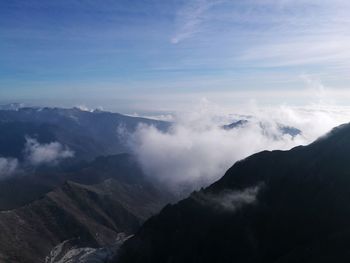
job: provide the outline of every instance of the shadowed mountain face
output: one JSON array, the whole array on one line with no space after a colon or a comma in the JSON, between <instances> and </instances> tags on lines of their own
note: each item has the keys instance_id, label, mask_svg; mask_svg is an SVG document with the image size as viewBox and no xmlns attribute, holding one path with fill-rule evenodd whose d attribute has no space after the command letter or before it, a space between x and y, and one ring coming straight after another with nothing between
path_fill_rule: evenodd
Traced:
<instances>
[{"instance_id":1,"label":"shadowed mountain face","mask_svg":"<svg viewBox=\"0 0 350 263\"><path fill-rule=\"evenodd\" d=\"M93 186L85 186L70 182L68 182L54 191L49 193L43 198L18 209L4 212L0 212L0 241L1 245L0 252L0 259L4 262L43 262L45 258L50 252L53 247L66 240L75 238L79 240L82 245L95 247L98 246L105 246L113 243L119 232L132 233L136 230L141 221L138 217L125 207L125 203L119 202L118 197L110 193L103 193L107 188L112 187L113 181L106 181L99 185Z\"/></svg>"},{"instance_id":2,"label":"shadowed mountain face","mask_svg":"<svg viewBox=\"0 0 350 263\"><path fill-rule=\"evenodd\" d=\"M151 181L143 172L133 157L127 154L116 154L127 150L122 133L134 132L139 124L153 125L162 130L167 130L169 123L98 111L92 112L82 111L78 109L26 108L13 104L0 110L0 157L17 158L20 164L15 173L0 178L0 262L45 262L49 263L82 262L104 262L113 255L125 236L135 233L141 223L156 213L173 198L167 191ZM67 147L75 153L75 158L70 158L55 164L32 164L25 150L28 144L28 139L34 141L34 147L55 143ZM50 155L50 149L41 152L42 156Z\"/></svg>"},{"instance_id":3,"label":"shadowed mountain face","mask_svg":"<svg viewBox=\"0 0 350 263\"><path fill-rule=\"evenodd\" d=\"M92 162L83 162L68 168L58 168L54 171L44 169L29 177L19 177L9 183L2 181L1 201L3 206L13 205L13 199L26 204L22 207L11 210L0 212L0 262L44 262L45 257L52 253L54 247L74 241L74 247L83 249L66 250L70 253L89 251L86 247L95 252L94 257L106 256L112 251L97 247L113 246L121 232L126 235L133 234L138 228L142 222L160 210L165 204L171 200L171 196L165 191L152 184L144 175L138 167L133 158L125 154L116 156L100 157ZM28 202L29 197L37 200L32 202ZM63 185L47 193L48 190L58 186Z\"/></svg>"},{"instance_id":4,"label":"shadowed mountain face","mask_svg":"<svg viewBox=\"0 0 350 263\"><path fill-rule=\"evenodd\" d=\"M4 210L13 209L24 205L41 197L48 192L63 184L67 180L83 184L90 185L96 184L108 179L113 179L125 185L135 185L137 192L140 185L140 191L144 190L155 196L163 204L169 200L169 195L165 190L159 191L160 187L155 186L143 172L133 157L127 154L119 154L121 155L103 156L97 158L93 161L86 161L67 163L63 165L52 167L40 167L32 173L9 177L8 179L0 180L0 210Z\"/></svg>"},{"instance_id":5,"label":"shadowed mountain face","mask_svg":"<svg viewBox=\"0 0 350 263\"><path fill-rule=\"evenodd\" d=\"M141 118L131 117L115 113L99 111L90 112L77 109L43 108L19 108L15 110L0 110L0 156L11 157L22 159L24 146L26 141L25 137L32 137L37 139L41 143L48 143L53 141L57 141L67 146L75 152L75 156L80 159L92 159L101 155L107 155L127 152L128 149L123 141L123 132L133 132L139 124L144 124L153 125L161 130L165 130L169 127L169 123L165 122Z\"/></svg>"},{"instance_id":6,"label":"shadowed mountain face","mask_svg":"<svg viewBox=\"0 0 350 263\"><path fill-rule=\"evenodd\" d=\"M292 262L350 262L350 255L348 245L350 241L350 124L335 128L330 134L305 147L297 147L289 151L261 152L237 163L229 169L222 179L204 190L194 193L188 198L174 205L169 205L162 210L160 214L148 220L133 238L127 241L122 248L118 263L193 262L275 262L281 263Z\"/></svg>"}]
</instances>

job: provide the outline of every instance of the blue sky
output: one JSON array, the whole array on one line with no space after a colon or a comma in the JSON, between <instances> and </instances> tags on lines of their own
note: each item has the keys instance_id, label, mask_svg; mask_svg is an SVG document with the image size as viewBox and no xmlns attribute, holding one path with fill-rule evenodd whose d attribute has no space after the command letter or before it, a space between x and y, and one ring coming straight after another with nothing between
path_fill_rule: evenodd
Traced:
<instances>
[{"instance_id":1,"label":"blue sky","mask_svg":"<svg viewBox=\"0 0 350 263\"><path fill-rule=\"evenodd\" d=\"M304 103L325 87L335 99L345 104L350 97L348 89L350 62L350 2L341 0L231 0L143 0L101 1L87 0L33 1L1 0L0 6L0 101L29 101L40 104L80 104L108 106L120 111L143 110L174 110L203 97L221 104L237 104L254 99L263 104L290 103Z\"/></svg>"}]
</instances>

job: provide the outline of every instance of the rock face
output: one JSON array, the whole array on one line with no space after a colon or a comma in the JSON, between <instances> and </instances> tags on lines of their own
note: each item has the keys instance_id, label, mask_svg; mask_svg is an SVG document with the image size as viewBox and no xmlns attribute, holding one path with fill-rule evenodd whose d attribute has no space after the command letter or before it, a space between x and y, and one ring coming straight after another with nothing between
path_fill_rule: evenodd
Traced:
<instances>
[{"instance_id":1,"label":"rock face","mask_svg":"<svg viewBox=\"0 0 350 263\"><path fill-rule=\"evenodd\" d=\"M139 124L152 125L164 131L169 127L169 123L141 118L136 118L114 113L99 111L88 112L79 109L41 108L27 108L22 105L13 104L0 107L0 159L5 160L15 160L19 164L15 172L8 175L0 174L0 262L33 263L43 262L56 263L91 262L104 262L113 256L121 242L121 235L129 236L134 233L145 220L156 213L173 198L166 190L155 184L145 175L133 157L125 153L128 149L125 144L124 135L134 131ZM68 158L54 164L34 164L30 162L26 149L29 137L39 145L57 144L74 152L74 158Z\"/></svg>"},{"instance_id":2,"label":"rock face","mask_svg":"<svg viewBox=\"0 0 350 263\"><path fill-rule=\"evenodd\" d=\"M122 232L126 235L134 234L143 221L158 212L172 198L169 194L151 183L138 167L131 156L124 154L115 156L99 157L95 161L78 163L66 168L59 168L55 173L51 170L43 170L30 177L32 184L26 177L17 179L12 185L18 191L12 192L8 191L6 198L2 198L4 205L6 200L11 201L11 197L22 194L26 187L32 188L33 194L43 196L18 208L0 212L0 262L43 262L56 246L68 240L75 240L74 246L71 246L67 257L72 254L79 259L83 252L88 253L83 257L92 258L109 257L114 250L116 241ZM46 194L47 187L56 188ZM21 183L21 179L26 181Z\"/></svg>"},{"instance_id":3,"label":"rock face","mask_svg":"<svg viewBox=\"0 0 350 263\"><path fill-rule=\"evenodd\" d=\"M108 179L99 184L93 185L84 185L68 181L61 187L47 194L41 199L14 210L0 212L0 259L4 262L43 262L44 259L56 245L66 240L78 239L77 245L94 248L114 245L119 233L131 234L135 232L143 221L151 215L159 210L164 201L156 199L160 196L155 196L137 186L120 183L113 179Z\"/></svg>"},{"instance_id":4,"label":"rock face","mask_svg":"<svg viewBox=\"0 0 350 263\"><path fill-rule=\"evenodd\" d=\"M223 178L209 187L193 194L188 198L174 205L168 205L157 215L147 220L134 237L125 242L115 263L145 263L170 262L174 263L205 262L276 262L280 263L293 262L350 262L349 244L350 240L350 123L334 129L331 133L308 146L295 148L289 151L267 151L259 153L237 163L227 171Z\"/></svg>"},{"instance_id":5,"label":"rock face","mask_svg":"<svg viewBox=\"0 0 350 263\"><path fill-rule=\"evenodd\" d=\"M51 250L50 254L45 258L45 263L102 263L111 262L117 253L120 247L130 236L126 236L125 233L119 233L114 243L106 247L98 248L85 247L81 247L77 241L78 240L67 240L61 243Z\"/></svg>"},{"instance_id":6,"label":"rock face","mask_svg":"<svg viewBox=\"0 0 350 263\"><path fill-rule=\"evenodd\" d=\"M160 188L155 185L146 177L133 157L127 154L120 154L109 156L101 156L92 161L86 161L67 163L63 165L52 167L40 167L33 171L27 171L23 174L17 176L13 176L5 180L0 180L0 210L7 210L17 208L26 204L39 198L48 192L63 184L67 180L83 184L90 185L96 184L110 178L126 185L135 185L142 188L133 189L139 192L143 189L156 196L161 201L168 198L165 190L160 191Z\"/></svg>"}]
</instances>

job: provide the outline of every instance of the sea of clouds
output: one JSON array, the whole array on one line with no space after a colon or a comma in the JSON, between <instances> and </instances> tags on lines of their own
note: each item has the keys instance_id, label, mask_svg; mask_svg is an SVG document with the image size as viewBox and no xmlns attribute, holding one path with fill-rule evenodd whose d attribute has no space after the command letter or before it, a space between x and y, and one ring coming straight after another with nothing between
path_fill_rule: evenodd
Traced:
<instances>
[{"instance_id":1,"label":"sea of clouds","mask_svg":"<svg viewBox=\"0 0 350 263\"><path fill-rule=\"evenodd\" d=\"M313 105L301 108L284 106L265 108L253 106L243 109L238 113L232 114L205 100L189 111L179 113L172 115L172 125L168 131L162 131L153 126L140 125L135 132L127 137L128 144L132 152L136 157L147 175L169 186L179 193L188 192L210 184L217 180L224 175L225 171L237 161L257 152L265 150L286 150L299 145L307 145L326 133L339 124L350 122L350 112L349 108L331 106ZM284 133L278 128L282 125L299 129L302 133L295 136ZM223 126L242 119L248 120L248 123L237 128L224 130Z\"/></svg>"}]
</instances>

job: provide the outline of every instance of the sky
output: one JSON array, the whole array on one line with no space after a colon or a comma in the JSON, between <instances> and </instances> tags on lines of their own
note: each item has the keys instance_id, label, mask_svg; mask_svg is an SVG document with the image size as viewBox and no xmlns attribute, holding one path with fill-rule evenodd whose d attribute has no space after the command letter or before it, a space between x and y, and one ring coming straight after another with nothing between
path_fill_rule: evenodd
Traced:
<instances>
[{"instance_id":1,"label":"sky","mask_svg":"<svg viewBox=\"0 0 350 263\"><path fill-rule=\"evenodd\" d=\"M154 111L167 111L178 110L195 101L205 98L221 105L238 105L254 101L263 105L283 104L304 105L320 96L333 99L337 104L347 105L350 98L349 82L350 74L350 2L345 0L151 0L107 0L103 1L85 0L53 0L49 1L29 0L0 0L0 102L29 102L33 104L77 105L100 106L123 112Z\"/></svg>"}]
</instances>

